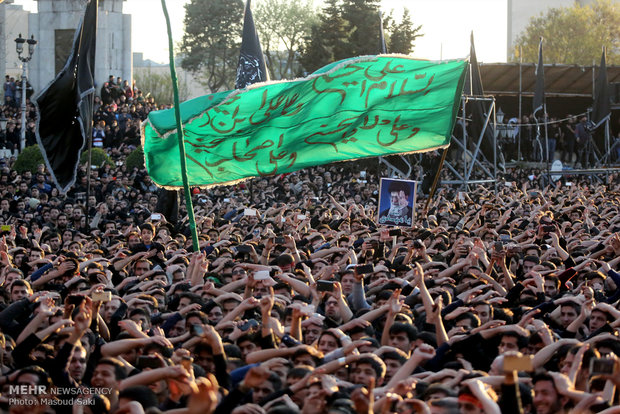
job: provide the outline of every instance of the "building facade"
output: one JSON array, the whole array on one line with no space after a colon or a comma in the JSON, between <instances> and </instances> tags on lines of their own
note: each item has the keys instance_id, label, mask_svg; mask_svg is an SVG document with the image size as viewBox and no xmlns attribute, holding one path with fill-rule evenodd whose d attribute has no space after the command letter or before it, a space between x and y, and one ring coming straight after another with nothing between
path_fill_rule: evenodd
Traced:
<instances>
[{"instance_id":1,"label":"building facade","mask_svg":"<svg viewBox=\"0 0 620 414\"><path fill-rule=\"evenodd\" d=\"M0 74L9 74L17 79L21 78L21 63L17 57L14 39L21 33L25 39L33 34L38 43L32 60L29 65L29 80L36 93L46 86L64 66L66 60L71 52L74 35L85 10L86 0L37 0L38 13L31 13L14 4L12 0L6 0L0 6L0 38L5 40L0 43L0 56L7 56L0 64ZM123 4L125 0L99 0L95 78L98 91L110 75L128 80L132 80L131 16L123 13Z\"/></svg>"},{"instance_id":2,"label":"building facade","mask_svg":"<svg viewBox=\"0 0 620 414\"><path fill-rule=\"evenodd\" d=\"M4 57L0 62L0 73L4 80L4 75L7 74L17 79L21 78L21 63L18 59L14 40L20 33L24 37L29 37L28 26L28 20L29 12L24 10L22 6L13 4L13 0L5 0L0 6L0 56Z\"/></svg>"}]
</instances>

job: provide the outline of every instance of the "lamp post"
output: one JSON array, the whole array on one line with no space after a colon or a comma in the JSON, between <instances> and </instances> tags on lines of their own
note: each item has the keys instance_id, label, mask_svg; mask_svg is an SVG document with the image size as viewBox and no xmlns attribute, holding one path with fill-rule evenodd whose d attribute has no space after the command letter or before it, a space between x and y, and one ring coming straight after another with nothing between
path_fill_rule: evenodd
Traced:
<instances>
[{"instance_id":1,"label":"lamp post","mask_svg":"<svg viewBox=\"0 0 620 414\"><path fill-rule=\"evenodd\" d=\"M20 33L18 38L15 39L17 55L22 64L22 81L21 90L22 94L21 101L21 129L20 152L24 150L26 141L25 137L26 133L26 98L27 76L27 64L32 58L37 42L32 34L30 39L23 39ZM23 55L24 49L24 43L28 43L28 53Z\"/></svg>"},{"instance_id":2,"label":"lamp post","mask_svg":"<svg viewBox=\"0 0 620 414\"><path fill-rule=\"evenodd\" d=\"M496 118L497 122L496 126L495 135L496 138L500 137L501 132L502 128L503 118L504 120L504 114L501 108L500 107L496 113Z\"/></svg>"}]
</instances>

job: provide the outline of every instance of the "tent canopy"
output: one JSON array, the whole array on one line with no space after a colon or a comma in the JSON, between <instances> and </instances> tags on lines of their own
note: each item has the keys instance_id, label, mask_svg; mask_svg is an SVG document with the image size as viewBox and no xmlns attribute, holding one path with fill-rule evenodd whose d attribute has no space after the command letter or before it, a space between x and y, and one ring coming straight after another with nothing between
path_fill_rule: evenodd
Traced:
<instances>
[{"instance_id":1,"label":"tent canopy","mask_svg":"<svg viewBox=\"0 0 620 414\"><path fill-rule=\"evenodd\" d=\"M552 64L544 66L545 80L545 93L547 97L593 97L593 83L598 73L599 66L586 66ZM487 64L481 63L480 68L485 94L494 95L519 95L519 63L501 63ZM522 95L533 95L536 81L535 69L536 65L532 63L525 63L521 65L522 81ZM607 66L609 84L620 83L620 66Z\"/></svg>"}]
</instances>

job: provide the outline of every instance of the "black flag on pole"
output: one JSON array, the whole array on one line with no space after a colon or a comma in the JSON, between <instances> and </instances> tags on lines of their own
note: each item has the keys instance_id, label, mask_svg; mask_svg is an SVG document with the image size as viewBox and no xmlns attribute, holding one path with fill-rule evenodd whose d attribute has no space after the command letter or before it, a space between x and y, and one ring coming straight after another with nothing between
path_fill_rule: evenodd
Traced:
<instances>
[{"instance_id":1,"label":"black flag on pole","mask_svg":"<svg viewBox=\"0 0 620 414\"><path fill-rule=\"evenodd\" d=\"M543 56L542 47L543 43L543 39L541 36L539 46L538 63L536 69L536 79L535 92L533 102L533 113L536 118L536 112L543 109L544 105L545 98L544 83L544 73Z\"/></svg>"},{"instance_id":2,"label":"black flag on pole","mask_svg":"<svg viewBox=\"0 0 620 414\"><path fill-rule=\"evenodd\" d=\"M384 35L383 20L382 14L380 11L379 15L380 25L380 53L383 54L387 54L388 52L386 43Z\"/></svg>"},{"instance_id":3,"label":"black flag on pole","mask_svg":"<svg viewBox=\"0 0 620 414\"><path fill-rule=\"evenodd\" d=\"M606 52L604 47L603 50L601 60L601 64L595 86L594 107L593 105L592 121L594 125L594 128L598 128L603 123L610 118L611 110L610 94L606 66Z\"/></svg>"},{"instance_id":4,"label":"black flag on pole","mask_svg":"<svg viewBox=\"0 0 620 414\"><path fill-rule=\"evenodd\" d=\"M235 89L242 89L252 84L269 80L265 62L260 43L255 27L251 11L250 0L247 0L245 8L241 50L237 70Z\"/></svg>"},{"instance_id":5,"label":"black flag on pole","mask_svg":"<svg viewBox=\"0 0 620 414\"><path fill-rule=\"evenodd\" d=\"M92 120L95 91L94 80L98 0L90 0L81 23L75 33L72 51L63 69L56 77L34 100L37 119L36 136L44 158L56 185L61 192L65 192L75 183L80 154L92 134Z\"/></svg>"},{"instance_id":6,"label":"black flag on pole","mask_svg":"<svg viewBox=\"0 0 620 414\"><path fill-rule=\"evenodd\" d=\"M466 77L464 92L468 93L474 97L483 97L484 93L480 71L475 50L473 30L470 37L470 58L469 73ZM469 130L473 139L477 140L480 136L486 121L485 101L477 100L470 100L468 106L472 121ZM491 126L487 125L481 142L480 149L486 160L492 163L494 159L493 140L493 132Z\"/></svg>"}]
</instances>

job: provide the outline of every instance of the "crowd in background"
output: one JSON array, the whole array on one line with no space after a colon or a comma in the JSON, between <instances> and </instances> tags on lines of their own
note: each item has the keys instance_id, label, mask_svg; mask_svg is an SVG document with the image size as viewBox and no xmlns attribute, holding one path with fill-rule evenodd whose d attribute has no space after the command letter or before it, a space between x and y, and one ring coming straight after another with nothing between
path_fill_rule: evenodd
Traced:
<instances>
[{"instance_id":1,"label":"crowd in background","mask_svg":"<svg viewBox=\"0 0 620 414\"><path fill-rule=\"evenodd\" d=\"M466 192L441 186L426 212L421 194L413 228L385 228L376 225L380 170L358 162L315 167L294 173L192 192L200 250L195 253L185 207L161 209L163 196L143 169L128 170L124 162L128 152L118 147L139 144L139 122L158 105L112 77L104 86L94 114L102 144L116 164L99 166L91 174L91 194L85 194L88 175L82 166L76 186L66 195L57 193L43 164L34 173L13 171L11 158L0 162L0 410L13 413L75 412L96 413L130 413L155 412L244 414L275 413L561 413L618 412L620 300L620 197L618 176L611 173L601 179L568 177L546 187L541 172L509 169L495 188L473 186ZM16 115L10 107L3 114Z\"/></svg>"}]
</instances>

